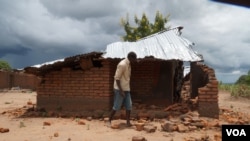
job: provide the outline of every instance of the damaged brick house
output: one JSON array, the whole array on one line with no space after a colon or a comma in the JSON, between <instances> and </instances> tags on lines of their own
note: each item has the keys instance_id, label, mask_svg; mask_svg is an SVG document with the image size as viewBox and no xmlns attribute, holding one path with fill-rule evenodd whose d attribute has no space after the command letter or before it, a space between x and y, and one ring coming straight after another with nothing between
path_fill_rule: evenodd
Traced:
<instances>
[{"instance_id":1,"label":"damaged brick house","mask_svg":"<svg viewBox=\"0 0 250 141\"><path fill-rule=\"evenodd\" d=\"M69 57L40 65L28 67L25 68L26 73L34 74L40 77L41 81L37 89L37 107L44 108L48 111L66 111L80 114L85 111L89 111L98 109L110 111L113 100L113 89L114 75L118 62L125 57L129 51L135 51L139 59L139 63L132 64L131 85L131 95L134 101L140 100L144 103L167 106L173 104L174 84L173 80L175 68L178 61L182 61L191 62L190 79L191 89L185 91L192 99L200 95L200 92L206 96L200 97L201 103L201 112L206 116L211 116L205 114L209 111L213 111L212 115L215 118L218 113L218 105L217 97L218 93L218 87L216 92L216 87L212 85L214 93L210 93L211 90L206 88L206 86L210 81L210 77L211 75L216 82L216 79L213 71L208 72L209 68L196 62L202 61L202 57L192 49L193 43L180 36L180 28L175 28L170 30L158 33L143 39L136 42L116 42L108 45L105 52L93 52ZM213 102L212 106L211 108L211 102ZM203 89L197 89L203 87Z\"/></svg>"}]
</instances>

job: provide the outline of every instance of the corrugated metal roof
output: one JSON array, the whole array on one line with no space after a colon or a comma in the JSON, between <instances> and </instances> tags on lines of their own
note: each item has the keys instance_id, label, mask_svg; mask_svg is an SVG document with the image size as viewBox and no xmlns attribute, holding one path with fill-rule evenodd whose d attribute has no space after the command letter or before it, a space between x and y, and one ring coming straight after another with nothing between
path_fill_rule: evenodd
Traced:
<instances>
[{"instance_id":1,"label":"corrugated metal roof","mask_svg":"<svg viewBox=\"0 0 250 141\"><path fill-rule=\"evenodd\" d=\"M137 55L138 58L143 58L151 56L154 56L154 58L166 60L173 60L173 59L185 61L201 61L203 60L202 56L192 49L194 45L192 42L179 35L179 28L176 28L163 32L158 33L142 39L136 42L115 42L107 45L106 50L106 51L103 55L104 58L125 58L130 51L134 51Z\"/></svg>"}]
</instances>

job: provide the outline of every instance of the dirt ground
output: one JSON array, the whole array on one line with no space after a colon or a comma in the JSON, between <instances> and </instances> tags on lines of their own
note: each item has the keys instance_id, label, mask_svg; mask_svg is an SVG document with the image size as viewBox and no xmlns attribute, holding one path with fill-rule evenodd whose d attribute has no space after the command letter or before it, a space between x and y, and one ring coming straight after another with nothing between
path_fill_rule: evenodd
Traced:
<instances>
[{"instance_id":1,"label":"dirt ground","mask_svg":"<svg viewBox=\"0 0 250 141\"><path fill-rule=\"evenodd\" d=\"M113 121L113 124L121 125L119 129L114 129L107 127L104 120L93 119L91 120L85 119L52 117L22 117L18 116L18 113L7 114L6 112L21 109L36 103L36 92L6 91L4 92L0 92L0 128L10 129L9 131L4 133L0 133L0 141L119 141L131 141L134 136L142 136L148 141L172 141L195 140L195 138L201 138L204 136L208 136L210 140L216 140L215 136L220 136L221 132L220 128L205 128L181 133L176 131L172 132L167 132L162 130L161 123L156 120L149 123L157 127L155 132L149 133L143 130L138 132L135 127L136 126L128 127L122 126L125 124L125 120L118 119ZM244 116L249 116L250 112L250 100L241 98L236 99L230 97L230 94L226 92L220 91L219 94L219 105L220 109L227 109L231 111L244 113ZM220 115L219 123L222 124L225 122ZM79 124L79 120L83 122L83 124ZM208 121L212 121L215 119L208 119Z\"/></svg>"}]
</instances>

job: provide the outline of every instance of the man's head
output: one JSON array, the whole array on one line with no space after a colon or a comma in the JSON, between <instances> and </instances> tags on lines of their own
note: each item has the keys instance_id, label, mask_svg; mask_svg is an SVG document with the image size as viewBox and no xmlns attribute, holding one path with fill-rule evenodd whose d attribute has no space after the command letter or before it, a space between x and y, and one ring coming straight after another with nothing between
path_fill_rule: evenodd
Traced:
<instances>
[{"instance_id":1,"label":"man's head","mask_svg":"<svg viewBox=\"0 0 250 141\"><path fill-rule=\"evenodd\" d=\"M134 52L129 52L127 56L127 58L128 58L130 62L132 62L136 61L137 57L136 53Z\"/></svg>"}]
</instances>

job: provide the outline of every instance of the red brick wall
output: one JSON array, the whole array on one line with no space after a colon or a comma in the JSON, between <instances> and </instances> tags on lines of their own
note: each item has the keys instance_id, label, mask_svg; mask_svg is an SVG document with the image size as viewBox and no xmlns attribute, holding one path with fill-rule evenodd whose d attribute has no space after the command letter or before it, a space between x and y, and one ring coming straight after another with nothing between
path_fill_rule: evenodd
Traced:
<instances>
[{"instance_id":1,"label":"red brick wall","mask_svg":"<svg viewBox=\"0 0 250 141\"><path fill-rule=\"evenodd\" d=\"M38 88L37 93L38 94L37 101L37 106L40 108L44 108L48 110L59 110L57 109L68 111L73 111L71 112L78 111L86 110L103 109L109 109L110 107L112 95L113 78L109 76L111 76L110 66L112 68L112 64L105 60L102 63L103 67L97 68L99 67L93 67L87 70L73 70L70 68L64 68L60 71L52 71L46 74Z\"/></svg>"},{"instance_id":2,"label":"red brick wall","mask_svg":"<svg viewBox=\"0 0 250 141\"><path fill-rule=\"evenodd\" d=\"M39 83L40 79L34 75L28 74L17 72L4 71L0 71L0 89L9 88L7 89L14 87L19 87L23 89L29 89L36 90L37 84Z\"/></svg>"},{"instance_id":3,"label":"red brick wall","mask_svg":"<svg viewBox=\"0 0 250 141\"><path fill-rule=\"evenodd\" d=\"M138 63L134 64L132 64L131 88L131 92L132 98L140 100L143 102L150 104L158 105L162 105L166 106L172 104L173 88L173 66L171 61L149 60L145 61L142 61Z\"/></svg>"},{"instance_id":4,"label":"red brick wall","mask_svg":"<svg viewBox=\"0 0 250 141\"><path fill-rule=\"evenodd\" d=\"M10 76L11 72L4 71L0 71L0 89L9 88L10 88Z\"/></svg>"},{"instance_id":5,"label":"red brick wall","mask_svg":"<svg viewBox=\"0 0 250 141\"><path fill-rule=\"evenodd\" d=\"M93 67L87 70L73 70L70 68L64 68L60 71L52 71L46 74L38 88L37 95L37 104L38 108L43 108L54 111L59 109L62 110L76 112L90 110L95 110L99 109L108 110L112 107L113 99L113 90L114 76L116 69L117 64L119 63L120 59L106 59L101 62L103 66L99 68ZM172 63L167 61L163 62L154 60L156 61L143 61L137 64L132 64L131 89L131 95L134 100L139 99L144 101L141 102L151 102L151 104L159 104L159 101L163 102L165 105L171 103L173 90L172 87ZM162 76L158 73L162 73L165 79L163 84L161 80ZM166 90L162 93L161 90Z\"/></svg>"},{"instance_id":6,"label":"red brick wall","mask_svg":"<svg viewBox=\"0 0 250 141\"><path fill-rule=\"evenodd\" d=\"M218 96L218 84L219 84L216 78L214 69L211 68L203 64L193 63L191 69L195 69L196 70L192 70L192 79L196 78L199 82L201 84L199 88L196 82L195 84L195 80L192 80L193 90L195 89L195 86L197 86L196 88L198 99L198 111L201 117L202 116L216 118L220 117L219 116ZM193 73L195 72L200 72L198 73Z\"/></svg>"},{"instance_id":7,"label":"red brick wall","mask_svg":"<svg viewBox=\"0 0 250 141\"><path fill-rule=\"evenodd\" d=\"M21 88L28 89L36 90L38 83L39 85L40 80L39 78L35 76L30 74L18 73L19 74L14 74L13 79L14 77L13 84L12 86L16 87L17 86Z\"/></svg>"},{"instance_id":8,"label":"red brick wall","mask_svg":"<svg viewBox=\"0 0 250 141\"><path fill-rule=\"evenodd\" d=\"M135 63L137 64L132 64L131 69L132 67L131 78L131 95L134 97L144 98L147 97L152 96L153 92L153 87L158 84L156 84L159 76L157 73L156 75L156 69L160 69L159 68L160 64L159 63L147 62L143 61L145 62ZM114 76L118 62L119 63L120 60L118 59L114 59L116 60L109 60L111 65L110 66L110 76L112 80L112 81L109 82L112 84L112 88L113 90ZM157 70L158 72L159 70Z\"/></svg>"}]
</instances>

